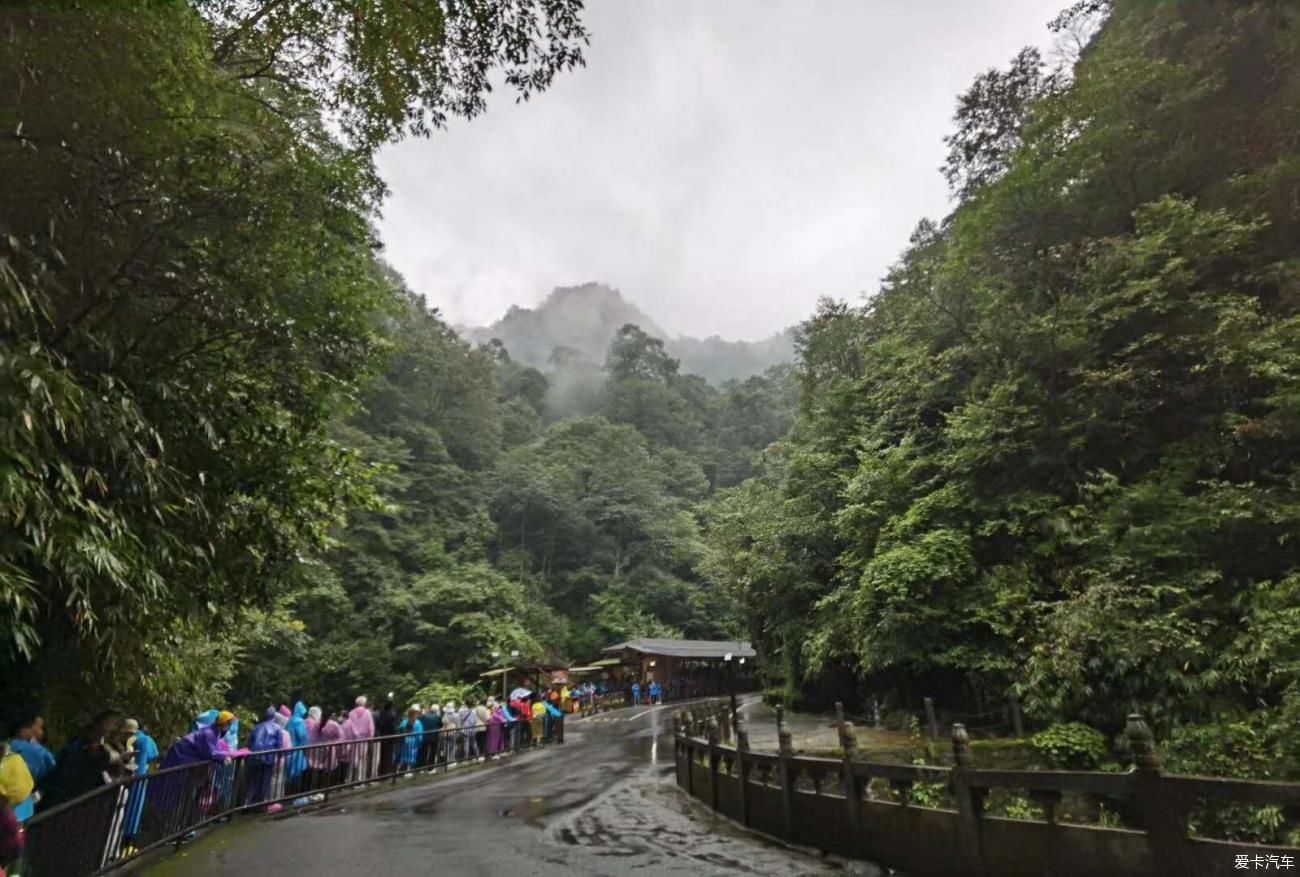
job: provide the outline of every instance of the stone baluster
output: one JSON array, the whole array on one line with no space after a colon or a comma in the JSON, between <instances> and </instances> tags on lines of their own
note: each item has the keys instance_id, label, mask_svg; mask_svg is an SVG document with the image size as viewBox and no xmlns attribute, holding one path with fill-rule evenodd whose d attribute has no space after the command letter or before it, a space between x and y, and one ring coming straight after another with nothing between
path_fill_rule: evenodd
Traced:
<instances>
[{"instance_id":1,"label":"stone baluster","mask_svg":"<svg viewBox=\"0 0 1300 877\"><path fill-rule=\"evenodd\" d=\"M841 781L845 802L846 836L861 839L864 835L861 829L860 818L862 794L861 789L861 781L854 771L853 758L856 751L856 738L853 724L845 720L842 704L837 702L836 708L839 743L842 752Z\"/></svg>"},{"instance_id":2,"label":"stone baluster","mask_svg":"<svg viewBox=\"0 0 1300 877\"><path fill-rule=\"evenodd\" d=\"M686 747L687 756L686 763L688 793L694 796L695 788L695 770L696 752L690 741L694 736L694 727L692 714L688 710L683 712L683 724L687 740Z\"/></svg>"},{"instance_id":3,"label":"stone baluster","mask_svg":"<svg viewBox=\"0 0 1300 877\"><path fill-rule=\"evenodd\" d=\"M951 790L958 813L959 847L962 859L960 872L975 875L986 874L982 852L982 831L983 805L987 790L974 787L971 782L973 759L969 736L963 724L955 723L952 727L951 739L954 763L951 773Z\"/></svg>"},{"instance_id":4,"label":"stone baluster","mask_svg":"<svg viewBox=\"0 0 1300 877\"><path fill-rule=\"evenodd\" d=\"M1025 732L1022 711L1017 697L1013 694L1008 696L1008 707L1014 736L1018 739L1024 738Z\"/></svg>"},{"instance_id":5,"label":"stone baluster","mask_svg":"<svg viewBox=\"0 0 1300 877\"><path fill-rule=\"evenodd\" d=\"M784 711L783 707L779 705L776 708L778 743L778 749L781 754L788 755L793 755L793 750L792 735L788 727L785 722Z\"/></svg>"},{"instance_id":6,"label":"stone baluster","mask_svg":"<svg viewBox=\"0 0 1300 877\"><path fill-rule=\"evenodd\" d=\"M1191 803L1181 797L1169 794L1171 790L1163 779L1161 758L1155 746L1153 733L1142 715L1134 713L1127 716L1125 733L1133 761L1132 771L1134 782L1133 796L1135 815L1141 827L1145 830L1154 861L1168 862L1171 869L1168 873L1187 873L1193 866L1192 850L1187 838L1187 814Z\"/></svg>"},{"instance_id":7,"label":"stone baluster","mask_svg":"<svg viewBox=\"0 0 1300 877\"><path fill-rule=\"evenodd\" d=\"M953 748L954 763L961 767L970 767L973 763L973 757L968 734L963 724L955 723L952 727L951 739Z\"/></svg>"},{"instance_id":8,"label":"stone baluster","mask_svg":"<svg viewBox=\"0 0 1300 877\"><path fill-rule=\"evenodd\" d=\"M710 791L710 803L713 810L718 811L720 802L719 787L719 772L720 756L719 752L720 734L719 722L716 716L712 716L708 719L706 729L708 745L708 760Z\"/></svg>"},{"instance_id":9,"label":"stone baluster","mask_svg":"<svg viewBox=\"0 0 1300 877\"><path fill-rule=\"evenodd\" d=\"M1127 716L1125 732L1133 759L1135 769L1139 771L1160 771L1162 766L1159 755L1155 748L1153 735L1143 716L1135 713Z\"/></svg>"},{"instance_id":10,"label":"stone baluster","mask_svg":"<svg viewBox=\"0 0 1300 877\"><path fill-rule=\"evenodd\" d=\"M750 823L749 794L748 784L749 768L746 757L750 749L748 732L743 718L738 713L735 719L734 735L735 739L735 761L739 792L741 823L747 827Z\"/></svg>"},{"instance_id":11,"label":"stone baluster","mask_svg":"<svg viewBox=\"0 0 1300 877\"><path fill-rule=\"evenodd\" d=\"M779 704L776 708L778 745L778 773L780 785L782 823L786 838L793 837L793 800L795 776L792 762L793 756L792 736L785 722L783 707Z\"/></svg>"}]
</instances>

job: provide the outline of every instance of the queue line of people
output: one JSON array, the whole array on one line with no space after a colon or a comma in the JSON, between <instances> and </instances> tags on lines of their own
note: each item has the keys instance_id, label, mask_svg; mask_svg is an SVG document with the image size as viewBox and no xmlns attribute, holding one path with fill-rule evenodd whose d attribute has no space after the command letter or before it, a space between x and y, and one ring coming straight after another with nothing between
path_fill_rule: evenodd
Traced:
<instances>
[{"instance_id":1,"label":"queue line of people","mask_svg":"<svg viewBox=\"0 0 1300 877\"><path fill-rule=\"evenodd\" d=\"M509 700L471 698L423 708L415 703L399 718L391 701L372 712L365 696L358 696L351 711L330 713L301 703L268 707L241 747L238 717L226 710L211 710L197 717L188 733L174 740L164 753L141 722L108 711L98 716L54 755L44 744L44 718L33 713L15 722L0 765L0 833L0 869L20 861L24 826L35 814L45 812L121 777L149 777L121 786L99 865L103 866L134 853L141 834L154 839L212 814L247 805L277 811L288 801L301 806L323 796L318 790L371 781L381 776L498 757L507 751L552 739L561 718L559 689L544 696L520 692ZM173 771L169 768L212 763L212 771Z\"/></svg>"}]
</instances>

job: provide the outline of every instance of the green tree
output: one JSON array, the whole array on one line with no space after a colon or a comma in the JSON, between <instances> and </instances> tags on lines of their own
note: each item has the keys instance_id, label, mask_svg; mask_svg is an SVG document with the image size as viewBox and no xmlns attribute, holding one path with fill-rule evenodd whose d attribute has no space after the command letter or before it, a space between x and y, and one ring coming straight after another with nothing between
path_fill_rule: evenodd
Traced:
<instances>
[{"instance_id":1,"label":"green tree","mask_svg":"<svg viewBox=\"0 0 1300 877\"><path fill-rule=\"evenodd\" d=\"M1112 731L1134 707L1180 727L1259 707L1289 710L1295 701L1294 636L1261 636L1258 621L1279 611L1300 560L1291 538L1300 504L1297 483L1296 243L1300 211L1288 196L1300 175L1296 146L1270 121L1295 114L1297 10L1261 1L1214 11L1188 4L1082 4L1069 15L1106 15L1068 75L1044 77L1036 54L1022 52L1008 74L989 74L961 101L949 168L960 202L943 223L923 223L877 295L863 308L825 304L799 334L800 409L780 464L719 499L709 516L710 576L740 596L755 638L780 651L786 684L808 687L847 665L869 689L907 698L918 679L955 699L1016 690L1040 721L1080 719Z\"/></svg>"},{"instance_id":2,"label":"green tree","mask_svg":"<svg viewBox=\"0 0 1300 877\"><path fill-rule=\"evenodd\" d=\"M342 9L318 2L21 4L4 12L7 37L0 64L8 137L0 148L8 182L0 196L0 369L2 446L0 595L12 698L44 696L55 719L91 709L95 698L154 697L153 715L171 720L231 680L248 630L275 633L298 592L327 606L339 583L305 573L304 562L333 549L345 511L370 508L372 469L337 426L386 350L393 317L407 307L398 282L378 261L371 223L383 191L370 157L379 142L479 111L494 68L526 98L579 61L583 34L575 3L443 5L377 2ZM411 447L441 463L394 490L430 491L455 479L458 468L491 465L502 433L490 368L467 351L444 343L442 394L404 403L437 419L439 434L377 435L364 449L375 465L394 468ZM441 543L474 542L483 513ZM178 655L193 657L190 676L175 670ZM374 396L374 412L392 400Z\"/></svg>"}]
</instances>

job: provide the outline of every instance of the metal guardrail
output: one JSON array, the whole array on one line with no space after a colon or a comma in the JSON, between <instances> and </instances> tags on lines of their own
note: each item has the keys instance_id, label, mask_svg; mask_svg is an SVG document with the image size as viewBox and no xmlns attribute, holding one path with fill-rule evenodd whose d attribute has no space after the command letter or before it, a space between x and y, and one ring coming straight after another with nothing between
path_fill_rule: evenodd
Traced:
<instances>
[{"instance_id":1,"label":"metal guardrail","mask_svg":"<svg viewBox=\"0 0 1300 877\"><path fill-rule=\"evenodd\" d=\"M583 716L588 716L609 710L635 705L648 706L653 705L647 689L642 690L639 704L635 704L629 686L592 696L583 696L579 698L577 712ZM727 695L727 686L708 683L673 683L664 686L657 704L672 703ZM747 690L736 693L748 693Z\"/></svg>"},{"instance_id":2,"label":"metal guardrail","mask_svg":"<svg viewBox=\"0 0 1300 877\"><path fill-rule=\"evenodd\" d=\"M840 723L841 759L794 756L789 730L779 721L777 754L750 752L743 724L733 730L735 745L724 745L726 717L713 705L680 713L675 722L676 782L688 794L743 825L796 844L894 868L911 875L1026 875L1201 875L1223 874L1242 869L1296 868L1300 863L1300 849L1196 837L1189 830L1189 816L1199 808L1236 804L1300 808L1300 784L1163 774L1149 730L1141 717L1131 715L1127 732L1135 767L1127 773L975 769L966 729L958 723L952 733L954 767L890 764L856 761L852 724ZM1073 824L1059 818L1067 794L1106 802L1128 827ZM1023 794L1042 814L1043 819L1011 819L985 813L991 792Z\"/></svg>"},{"instance_id":3,"label":"metal guardrail","mask_svg":"<svg viewBox=\"0 0 1300 877\"><path fill-rule=\"evenodd\" d=\"M578 712L581 716L585 717L611 710L626 707L630 702L627 693L620 691L603 694L598 694L584 697L580 700Z\"/></svg>"},{"instance_id":4,"label":"metal guardrail","mask_svg":"<svg viewBox=\"0 0 1300 877\"><path fill-rule=\"evenodd\" d=\"M387 781L394 783L400 777L508 755L548 743L564 743L564 719L547 717L473 728L412 733L251 753L222 762L213 761L177 767L122 779L35 815L26 825L24 877L79 877L103 873L133 860L143 853L181 841L198 829L237 815L318 803L341 791Z\"/></svg>"}]
</instances>

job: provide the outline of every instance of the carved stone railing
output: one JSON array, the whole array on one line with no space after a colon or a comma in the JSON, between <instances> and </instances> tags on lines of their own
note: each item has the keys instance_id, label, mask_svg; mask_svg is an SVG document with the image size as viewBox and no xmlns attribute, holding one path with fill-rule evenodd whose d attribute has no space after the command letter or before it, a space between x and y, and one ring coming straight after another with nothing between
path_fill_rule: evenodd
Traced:
<instances>
[{"instance_id":1,"label":"carved stone railing","mask_svg":"<svg viewBox=\"0 0 1300 877\"><path fill-rule=\"evenodd\" d=\"M731 718L724 704L707 704L679 714L675 722L676 780L687 793L740 824L792 843L901 870L914 877L930 875L1061 875L1210 875L1248 868L1300 868L1300 848L1258 845L1190 836L1187 819L1195 810L1233 804L1300 807L1300 784L1211 778L1163 774L1150 731L1141 716L1130 715L1126 731L1135 766L1126 773L976 769L964 726L953 726L953 768L856 761L852 724L840 721L841 759L794 756L790 734L778 711L778 753L750 752L743 724L734 729L735 745L724 744L723 727ZM1065 797L1103 802L1130 827L1072 824L1060 818ZM1012 790L1042 810L1042 819L1013 819L987 814L985 801L994 790Z\"/></svg>"}]
</instances>

